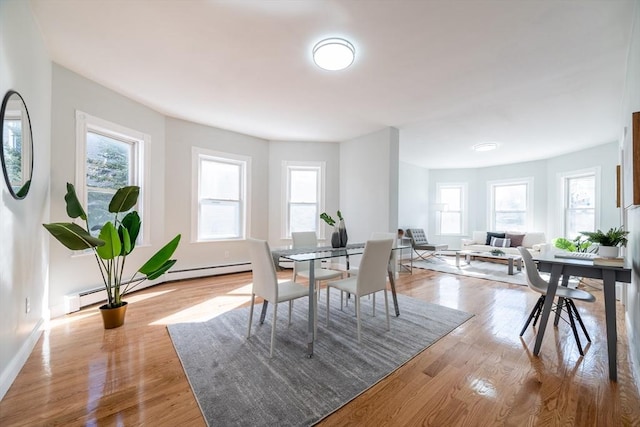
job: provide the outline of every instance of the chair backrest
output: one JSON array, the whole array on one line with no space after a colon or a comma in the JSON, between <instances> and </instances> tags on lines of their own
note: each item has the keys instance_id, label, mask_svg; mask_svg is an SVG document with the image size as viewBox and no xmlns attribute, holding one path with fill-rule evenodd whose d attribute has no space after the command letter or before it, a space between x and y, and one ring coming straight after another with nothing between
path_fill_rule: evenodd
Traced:
<instances>
[{"instance_id":1,"label":"chair backrest","mask_svg":"<svg viewBox=\"0 0 640 427\"><path fill-rule=\"evenodd\" d=\"M413 246L418 245L424 245L429 243L425 233L423 229L407 229L406 231L408 236L411 240Z\"/></svg>"},{"instance_id":2,"label":"chair backrest","mask_svg":"<svg viewBox=\"0 0 640 427\"><path fill-rule=\"evenodd\" d=\"M521 246L517 248L523 259L525 265L526 279L528 286L535 291L544 294L546 294L548 286L548 282L543 279L539 274L537 267L530 252L524 247Z\"/></svg>"},{"instance_id":3,"label":"chair backrest","mask_svg":"<svg viewBox=\"0 0 640 427\"><path fill-rule=\"evenodd\" d=\"M273 258L268 244L265 240L251 239L246 239L249 245L249 249L252 266L253 286L253 293L273 302L278 300L278 283Z\"/></svg>"},{"instance_id":4,"label":"chair backrest","mask_svg":"<svg viewBox=\"0 0 640 427\"><path fill-rule=\"evenodd\" d=\"M293 232L291 233L293 244L293 248L298 248L309 247L316 248L318 243L316 233L313 231L306 231L304 232Z\"/></svg>"},{"instance_id":5,"label":"chair backrest","mask_svg":"<svg viewBox=\"0 0 640 427\"><path fill-rule=\"evenodd\" d=\"M308 231L304 232L291 232L292 240L292 244L293 248L313 248L317 247L317 234L313 231ZM295 261L294 264L294 275L301 272L309 270L310 262L308 261Z\"/></svg>"},{"instance_id":6,"label":"chair backrest","mask_svg":"<svg viewBox=\"0 0 640 427\"><path fill-rule=\"evenodd\" d=\"M393 239L386 239L384 240L370 240L366 242L359 268L357 279L357 289L359 295L366 295L386 288L386 274L393 244Z\"/></svg>"}]
</instances>

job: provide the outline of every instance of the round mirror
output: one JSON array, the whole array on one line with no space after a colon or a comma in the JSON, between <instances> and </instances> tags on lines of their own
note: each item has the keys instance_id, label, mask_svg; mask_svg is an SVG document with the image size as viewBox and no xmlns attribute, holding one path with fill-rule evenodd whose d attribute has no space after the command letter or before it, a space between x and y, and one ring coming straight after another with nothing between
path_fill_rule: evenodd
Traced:
<instances>
[{"instance_id":1,"label":"round mirror","mask_svg":"<svg viewBox=\"0 0 640 427\"><path fill-rule=\"evenodd\" d=\"M4 97L0 113L2 120L2 149L0 153L5 181L12 196L17 199L23 199L28 192L31 183L33 167L33 146L30 120L27 108L21 95L15 91L11 90Z\"/></svg>"}]
</instances>

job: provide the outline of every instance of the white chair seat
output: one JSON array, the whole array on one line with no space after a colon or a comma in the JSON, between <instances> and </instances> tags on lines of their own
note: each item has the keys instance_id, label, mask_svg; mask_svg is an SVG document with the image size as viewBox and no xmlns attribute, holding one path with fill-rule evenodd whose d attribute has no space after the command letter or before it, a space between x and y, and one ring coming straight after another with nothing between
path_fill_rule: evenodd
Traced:
<instances>
[{"instance_id":1,"label":"white chair seat","mask_svg":"<svg viewBox=\"0 0 640 427\"><path fill-rule=\"evenodd\" d=\"M316 281L320 281L332 279L342 277L343 272L337 270L333 270L322 268L314 268L314 277ZM308 270L304 271L298 271L296 275L309 280L310 272L311 271Z\"/></svg>"},{"instance_id":2,"label":"white chair seat","mask_svg":"<svg viewBox=\"0 0 640 427\"><path fill-rule=\"evenodd\" d=\"M357 277L351 277L344 279L330 282L330 286L342 291L347 292L351 294L355 294L357 287Z\"/></svg>"},{"instance_id":3,"label":"white chair seat","mask_svg":"<svg viewBox=\"0 0 640 427\"><path fill-rule=\"evenodd\" d=\"M299 284L292 281L288 281L284 282L278 282L278 303L284 302L303 297L308 296L308 287Z\"/></svg>"}]
</instances>

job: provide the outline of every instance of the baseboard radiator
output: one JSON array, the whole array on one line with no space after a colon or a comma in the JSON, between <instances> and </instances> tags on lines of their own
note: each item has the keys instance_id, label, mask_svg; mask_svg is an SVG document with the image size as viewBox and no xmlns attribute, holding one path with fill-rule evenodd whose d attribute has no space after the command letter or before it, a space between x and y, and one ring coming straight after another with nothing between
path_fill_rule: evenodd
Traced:
<instances>
[{"instance_id":1,"label":"baseboard radiator","mask_svg":"<svg viewBox=\"0 0 640 427\"><path fill-rule=\"evenodd\" d=\"M166 282L201 277L211 276L252 270L250 262L235 263L169 271L160 278L153 281L145 281L134 290L139 290L160 284ZM84 307L107 301L107 294L105 288L102 286L64 296L64 305L65 315L79 310Z\"/></svg>"}]
</instances>

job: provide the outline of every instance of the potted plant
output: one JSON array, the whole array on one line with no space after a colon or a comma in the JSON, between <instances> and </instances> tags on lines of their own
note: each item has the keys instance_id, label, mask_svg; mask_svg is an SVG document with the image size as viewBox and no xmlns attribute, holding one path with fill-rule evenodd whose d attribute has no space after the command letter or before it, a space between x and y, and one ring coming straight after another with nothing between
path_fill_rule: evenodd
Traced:
<instances>
[{"instance_id":1,"label":"potted plant","mask_svg":"<svg viewBox=\"0 0 640 427\"><path fill-rule=\"evenodd\" d=\"M612 228L609 231L605 232L598 230L594 232L580 232L580 234L586 236L587 240L594 244L598 244L598 254L603 257L614 258L618 256L620 246L626 246L628 231L624 231L622 227Z\"/></svg>"},{"instance_id":2,"label":"potted plant","mask_svg":"<svg viewBox=\"0 0 640 427\"><path fill-rule=\"evenodd\" d=\"M141 221L137 211L131 209L136 205L140 190L138 186L128 186L118 189L110 201L108 209L110 213L114 214L113 221L107 221L101 228L97 238L91 235L89 228L89 221L86 213L78 199L73 185L67 182L67 191L65 198L67 215L72 219L80 218L86 223L84 228L74 222L42 224L54 237L69 250L92 250L102 277L107 295L107 303L100 307L105 329L118 327L123 325L127 302L122 299L127 293L146 280L154 280L166 272L177 262L171 258L179 243L181 235L179 234L157 252L133 274L130 279L123 281L124 267L128 256L133 252L141 225ZM126 213L121 219L118 215Z\"/></svg>"},{"instance_id":3,"label":"potted plant","mask_svg":"<svg viewBox=\"0 0 640 427\"><path fill-rule=\"evenodd\" d=\"M345 224L344 219L339 209L337 215L340 222L336 228L336 221L329 215L325 212L320 214L320 218L326 222L330 226L335 228L332 234L331 241L332 247L337 248L342 247L346 247L348 239L348 237Z\"/></svg>"}]
</instances>

